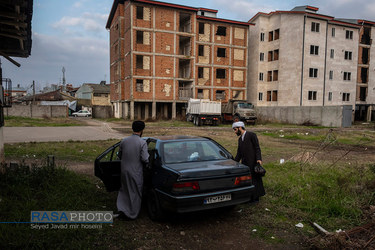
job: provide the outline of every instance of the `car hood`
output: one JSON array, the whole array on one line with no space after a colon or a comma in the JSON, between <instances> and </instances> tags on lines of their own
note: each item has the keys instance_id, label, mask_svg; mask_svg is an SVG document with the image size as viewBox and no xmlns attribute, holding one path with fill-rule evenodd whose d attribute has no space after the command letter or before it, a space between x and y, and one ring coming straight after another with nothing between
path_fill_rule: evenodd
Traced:
<instances>
[{"instance_id":1,"label":"car hood","mask_svg":"<svg viewBox=\"0 0 375 250\"><path fill-rule=\"evenodd\" d=\"M178 178L183 179L199 178L216 177L221 175L225 176L232 175L242 175L249 174L250 172L248 167L233 160L220 160L216 161L212 161L192 162L182 163L168 164L165 166L177 172L181 176Z\"/></svg>"}]
</instances>

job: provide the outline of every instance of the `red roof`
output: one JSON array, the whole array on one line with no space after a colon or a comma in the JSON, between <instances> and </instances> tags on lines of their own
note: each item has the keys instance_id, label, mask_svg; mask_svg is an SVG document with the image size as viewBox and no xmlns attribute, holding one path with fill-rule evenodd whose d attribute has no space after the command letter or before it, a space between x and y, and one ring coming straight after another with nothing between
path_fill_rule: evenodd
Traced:
<instances>
[{"instance_id":1,"label":"red roof","mask_svg":"<svg viewBox=\"0 0 375 250\"><path fill-rule=\"evenodd\" d=\"M197 8L188 6L169 3L157 1L149 0L114 0L110 14L107 21L106 28L109 29L116 10L118 5L118 4L122 4L126 1L130 1L148 4L174 8L198 12L199 10L202 11L206 11L214 13L217 13L218 11L213 9L203 8ZM221 22L229 23L233 24L244 25L248 26L249 25L253 25L246 22L237 21L225 19L211 17L201 16L197 16L197 18L202 19Z\"/></svg>"},{"instance_id":2,"label":"red roof","mask_svg":"<svg viewBox=\"0 0 375 250\"><path fill-rule=\"evenodd\" d=\"M237 21L225 19L211 17L203 16L197 16L197 19L201 19L213 21L228 23L233 24L244 25L248 26L251 25L255 25L247 22L245 22Z\"/></svg>"},{"instance_id":3,"label":"red roof","mask_svg":"<svg viewBox=\"0 0 375 250\"><path fill-rule=\"evenodd\" d=\"M276 14L305 14L308 16L312 16L318 18L326 19L328 20L332 20L334 17L326 15L319 14L302 11L274 11L269 13L259 12L248 21L249 22L251 23L254 20L259 16L261 15L270 16Z\"/></svg>"},{"instance_id":4,"label":"red roof","mask_svg":"<svg viewBox=\"0 0 375 250\"><path fill-rule=\"evenodd\" d=\"M267 16L271 16L275 14L302 14L306 15L310 17L314 17L318 19L325 19L329 21L331 23L335 23L339 25L341 25L353 27L357 28L360 26L349 22L334 20L334 17L326 15L319 14L302 11L275 11L269 13L259 12L248 21L250 23L260 16L261 15ZM310 6L307 6L307 8L309 8L313 10L318 10L318 8Z\"/></svg>"},{"instance_id":5,"label":"red roof","mask_svg":"<svg viewBox=\"0 0 375 250\"><path fill-rule=\"evenodd\" d=\"M311 6L306 6L306 10L307 9L315 11L318 11L319 9L319 8Z\"/></svg>"},{"instance_id":6,"label":"red roof","mask_svg":"<svg viewBox=\"0 0 375 250\"><path fill-rule=\"evenodd\" d=\"M114 0L109 16L107 21L106 28L109 29L116 10L119 3L120 4L124 4L125 1L130 1L148 4L161 6L174 8L197 12L200 9L188 6L175 4L163 2L156 1L150 0Z\"/></svg>"},{"instance_id":7,"label":"red roof","mask_svg":"<svg viewBox=\"0 0 375 250\"><path fill-rule=\"evenodd\" d=\"M199 8L199 10L204 11L206 11L216 13L219 11L217 10L216 10L205 8Z\"/></svg>"},{"instance_id":8,"label":"red roof","mask_svg":"<svg viewBox=\"0 0 375 250\"><path fill-rule=\"evenodd\" d=\"M181 9L194 11L198 11L198 8L191 7L187 6L181 5L170 3L156 1L150 0L134 0L132 1L145 3L149 4L162 6L176 8Z\"/></svg>"},{"instance_id":9,"label":"red roof","mask_svg":"<svg viewBox=\"0 0 375 250\"><path fill-rule=\"evenodd\" d=\"M358 24L363 25L361 24L375 25L375 22L371 21L363 20L358 20L358 22L357 20Z\"/></svg>"}]
</instances>

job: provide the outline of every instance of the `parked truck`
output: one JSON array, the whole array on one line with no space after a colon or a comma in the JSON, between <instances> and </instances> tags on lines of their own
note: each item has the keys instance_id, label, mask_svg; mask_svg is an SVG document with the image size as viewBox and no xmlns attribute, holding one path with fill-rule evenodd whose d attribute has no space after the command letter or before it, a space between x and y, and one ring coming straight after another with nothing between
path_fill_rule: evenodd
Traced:
<instances>
[{"instance_id":1,"label":"parked truck","mask_svg":"<svg viewBox=\"0 0 375 250\"><path fill-rule=\"evenodd\" d=\"M222 121L233 122L234 120L238 120L250 123L255 124L257 117L256 112L253 105L245 100L234 100L230 99L227 103L223 103L222 106Z\"/></svg>"},{"instance_id":2,"label":"parked truck","mask_svg":"<svg viewBox=\"0 0 375 250\"><path fill-rule=\"evenodd\" d=\"M210 99L191 99L193 98L189 99L187 108L186 113L187 121L189 121L194 123L194 125L199 126L203 125L208 124L216 126L218 125L221 118L221 102L213 101L208 100Z\"/></svg>"}]
</instances>

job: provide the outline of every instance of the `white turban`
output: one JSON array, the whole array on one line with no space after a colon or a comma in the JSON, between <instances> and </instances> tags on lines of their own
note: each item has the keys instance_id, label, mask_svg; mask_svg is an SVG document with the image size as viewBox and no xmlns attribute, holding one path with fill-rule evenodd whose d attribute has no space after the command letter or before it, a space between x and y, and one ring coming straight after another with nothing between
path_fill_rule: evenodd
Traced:
<instances>
[{"instance_id":1,"label":"white turban","mask_svg":"<svg viewBox=\"0 0 375 250\"><path fill-rule=\"evenodd\" d=\"M239 122L235 122L232 124L232 128L241 127L245 128L245 126L243 122L241 121L237 121Z\"/></svg>"}]
</instances>

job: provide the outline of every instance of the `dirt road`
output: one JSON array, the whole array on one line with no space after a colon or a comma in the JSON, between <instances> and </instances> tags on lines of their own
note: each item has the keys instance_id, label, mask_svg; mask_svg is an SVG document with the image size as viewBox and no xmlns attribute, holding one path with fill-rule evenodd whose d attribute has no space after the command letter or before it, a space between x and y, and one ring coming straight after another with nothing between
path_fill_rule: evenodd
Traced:
<instances>
[{"instance_id":1,"label":"dirt road","mask_svg":"<svg viewBox=\"0 0 375 250\"><path fill-rule=\"evenodd\" d=\"M77 141L96 140L119 139L125 136L121 133L112 129L108 123L96 120L84 118L83 117L84 121L90 126L59 127L4 127L4 143L31 142L65 141L73 140Z\"/></svg>"}]
</instances>

